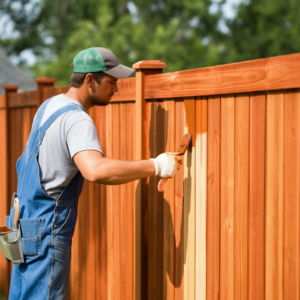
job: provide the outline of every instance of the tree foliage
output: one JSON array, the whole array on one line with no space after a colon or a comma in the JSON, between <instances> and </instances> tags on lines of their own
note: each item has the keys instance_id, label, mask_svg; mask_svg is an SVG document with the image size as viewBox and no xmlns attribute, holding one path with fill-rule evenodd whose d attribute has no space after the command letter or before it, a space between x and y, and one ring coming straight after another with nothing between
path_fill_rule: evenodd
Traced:
<instances>
[{"instance_id":1,"label":"tree foliage","mask_svg":"<svg viewBox=\"0 0 300 300\"><path fill-rule=\"evenodd\" d=\"M221 30L219 24L223 17L220 8L225 0L183 0L135 0L131 1L121 0L12 0L3 0L0 5L0 13L10 17L14 27L15 36L7 38L0 38L0 46L5 49L8 54L19 54L25 49L30 49L40 58L34 68L38 76L52 76L58 79L58 84L68 84L70 75L72 71L69 65L76 54L83 49L93 46L101 46L112 50L123 64L130 66L137 61L151 59L160 60L167 63L167 71L174 71L208 66L296 52L300 51L300 42L297 35L300 29L300 0L253 0L243 1L236 7L236 16L232 19L225 20L228 31ZM212 7L217 8L212 14Z\"/></svg>"}]
</instances>

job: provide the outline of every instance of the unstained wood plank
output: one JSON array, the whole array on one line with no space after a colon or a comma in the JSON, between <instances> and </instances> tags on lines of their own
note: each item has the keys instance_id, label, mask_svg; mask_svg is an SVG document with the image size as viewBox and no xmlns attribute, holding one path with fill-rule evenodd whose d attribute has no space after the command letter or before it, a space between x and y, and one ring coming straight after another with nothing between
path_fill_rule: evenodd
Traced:
<instances>
[{"instance_id":1,"label":"unstained wood plank","mask_svg":"<svg viewBox=\"0 0 300 300\"><path fill-rule=\"evenodd\" d=\"M207 190L207 101L206 97L197 97L196 100L195 127L195 132L194 139L196 139L195 143L196 161L196 172L195 176L196 194L195 204L196 212L195 228L196 234L195 238L196 242L195 253L195 299L206 300L206 212Z\"/></svg>"},{"instance_id":2,"label":"unstained wood plank","mask_svg":"<svg viewBox=\"0 0 300 300\"><path fill-rule=\"evenodd\" d=\"M185 98L184 101L184 134L188 133L192 134L194 138L189 149L185 152L184 171L184 255L185 255L184 259L185 263L184 268L184 299L195 300L195 238L196 236L195 229L196 189L195 184L196 168L195 145L195 112L196 110L194 98Z\"/></svg>"}]
</instances>

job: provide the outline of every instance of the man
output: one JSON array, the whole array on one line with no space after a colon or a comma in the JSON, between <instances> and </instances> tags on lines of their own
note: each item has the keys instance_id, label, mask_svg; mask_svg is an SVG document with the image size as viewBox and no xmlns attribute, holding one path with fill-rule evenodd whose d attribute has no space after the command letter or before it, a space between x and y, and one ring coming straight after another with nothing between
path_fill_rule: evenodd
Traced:
<instances>
[{"instance_id":1,"label":"man","mask_svg":"<svg viewBox=\"0 0 300 300\"><path fill-rule=\"evenodd\" d=\"M28 141L24 152L17 163L18 183L17 196L20 202L20 224L22 235L22 244L25 262L21 264L13 266L10 289L9 299L16 300L39 299L66 299L70 267L72 238L77 216L77 205L83 182L83 178L92 182L106 184L121 184L154 175L167 178L173 176L179 168L179 158L172 154L161 154L156 159L136 161L123 161L103 157L95 125L87 112L90 108L96 105L107 105L114 93L118 91L117 82L119 78L125 78L131 75L133 70L120 64L112 52L103 48L90 48L80 52L73 60L73 72L70 82L70 88L68 92L52 98L43 103L36 114ZM14 211L12 206L10 214L7 218L7 226L13 229Z\"/></svg>"}]
</instances>

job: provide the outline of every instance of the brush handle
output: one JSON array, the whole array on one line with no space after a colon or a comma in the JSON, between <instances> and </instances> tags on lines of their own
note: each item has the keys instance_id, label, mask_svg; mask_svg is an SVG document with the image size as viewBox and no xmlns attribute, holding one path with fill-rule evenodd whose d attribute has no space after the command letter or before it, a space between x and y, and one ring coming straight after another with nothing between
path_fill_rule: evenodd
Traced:
<instances>
[{"instance_id":1,"label":"brush handle","mask_svg":"<svg viewBox=\"0 0 300 300\"><path fill-rule=\"evenodd\" d=\"M166 183L168 178L164 178L160 179L160 180L158 184L158 191L161 192L164 190L165 183Z\"/></svg>"},{"instance_id":2,"label":"brush handle","mask_svg":"<svg viewBox=\"0 0 300 300\"><path fill-rule=\"evenodd\" d=\"M16 197L14 200L14 206L15 210L14 219L14 229L17 229L18 228L19 212L19 199Z\"/></svg>"}]
</instances>

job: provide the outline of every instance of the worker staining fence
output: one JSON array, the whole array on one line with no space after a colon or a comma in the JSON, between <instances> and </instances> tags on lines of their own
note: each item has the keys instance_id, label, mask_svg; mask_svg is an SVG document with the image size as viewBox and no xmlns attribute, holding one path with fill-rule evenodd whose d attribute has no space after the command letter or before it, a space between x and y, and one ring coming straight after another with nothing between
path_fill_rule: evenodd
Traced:
<instances>
[{"instance_id":1,"label":"worker staining fence","mask_svg":"<svg viewBox=\"0 0 300 300\"><path fill-rule=\"evenodd\" d=\"M120 159L148 159L166 151L176 151L183 135L187 133L193 134L193 143L185 155L183 167L174 178L168 180L163 193L157 192L158 179L154 177L120 186L106 186L85 182L79 205L79 214L73 242L69 299L160 299L164 300L217 299L300 299L299 283L300 279L300 202L300 54L289 55L216 67L161 74L165 64L157 61L146 61L135 64L136 77L118 81L119 89L108 106L93 108L90 112L98 130L100 142L105 156ZM15 161L22 151L38 104L49 97L67 91L68 87L51 87L46 79L40 81L37 92L13 94L12 86L6 89L7 97L0 97L1 134L0 156L1 222L4 223L4 210L8 211L11 193L16 187ZM7 291L9 269L6 261L0 258L0 286Z\"/></svg>"}]
</instances>

